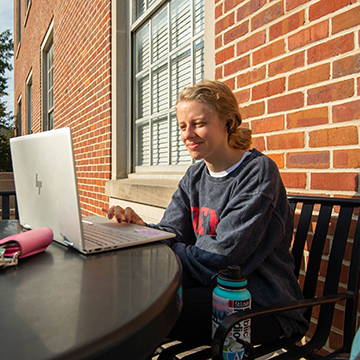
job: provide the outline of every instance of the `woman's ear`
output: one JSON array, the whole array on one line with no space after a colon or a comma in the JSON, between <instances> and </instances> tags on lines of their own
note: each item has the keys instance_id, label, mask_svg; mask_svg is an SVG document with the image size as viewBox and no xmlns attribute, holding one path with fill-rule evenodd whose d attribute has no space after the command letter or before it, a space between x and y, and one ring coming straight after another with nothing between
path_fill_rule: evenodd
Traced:
<instances>
[{"instance_id":1,"label":"woman's ear","mask_svg":"<svg viewBox=\"0 0 360 360\"><path fill-rule=\"evenodd\" d=\"M236 118L237 120L236 114L232 113L228 113L225 118L226 119L225 126L226 124L228 134L230 134L231 130L232 129L237 127L237 123Z\"/></svg>"},{"instance_id":2,"label":"woman's ear","mask_svg":"<svg viewBox=\"0 0 360 360\"><path fill-rule=\"evenodd\" d=\"M233 120L231 119L227 119L226 121L227 133L230 134L230 131L233 125Z\"/></svg>"}]
</instances>

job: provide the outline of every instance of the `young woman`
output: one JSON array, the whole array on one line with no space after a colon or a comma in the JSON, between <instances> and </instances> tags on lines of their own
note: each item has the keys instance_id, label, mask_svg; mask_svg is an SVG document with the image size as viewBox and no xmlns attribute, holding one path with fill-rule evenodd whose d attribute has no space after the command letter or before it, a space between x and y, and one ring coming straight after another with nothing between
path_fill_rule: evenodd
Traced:
<instances>
[{"instance_id":1,"label":"young woman","mask_svg":"<svg viewBox=\"0 0 360 360\"><path fill-rule=\"evenodd\" d=\"M276 163L255 149L251 149L251 130L241 127L241 118L235 96L225 84L217 81L203 81L195 86L185 88L178 98L176 109L182 140L193 159L200 160L190 167L182 179L160 223L156 225L147 224L130 208L112 207L108 213L109 218L116 217L118 221L125 221L158 228L176 233L176 238L165 241L180 258L183 268L183 308L181 316L170 336L181 340L202 343L211 343L211 294L210 283L212 276L229 265L239 265L248 282L248 289L252 296L252 307L264 306L301 299L302 293L293 272L293 261L289 251L293 228L293 212L287 200L286 194ZM269 342L281 336L289 336L294 333L304 334L309 326L299 310L285 314L252 320L251 335L253 344Z\"/></svg>"}]
</instances>

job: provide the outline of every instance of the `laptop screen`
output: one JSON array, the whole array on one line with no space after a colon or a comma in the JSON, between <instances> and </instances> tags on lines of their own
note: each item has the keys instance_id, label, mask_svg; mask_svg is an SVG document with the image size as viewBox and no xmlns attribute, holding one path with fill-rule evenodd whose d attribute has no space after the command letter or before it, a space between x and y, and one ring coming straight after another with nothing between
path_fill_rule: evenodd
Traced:
<instances>
[{"instance_id":1,"label":"laptop screen","mask_svg":"<svg viewBox=\"0 0 360 360\"><path fill-rule=\"evenodd\" d=\"M70 128L63 128L10 139L10 143L14 176L20 223L24 226L30 228L50 227L53 231L55 240L61 242L65 239L73 243L76 248L81 248L82 230L80 222L81 218L79 199L71 132Z\"/></svg>"}]
</instances>

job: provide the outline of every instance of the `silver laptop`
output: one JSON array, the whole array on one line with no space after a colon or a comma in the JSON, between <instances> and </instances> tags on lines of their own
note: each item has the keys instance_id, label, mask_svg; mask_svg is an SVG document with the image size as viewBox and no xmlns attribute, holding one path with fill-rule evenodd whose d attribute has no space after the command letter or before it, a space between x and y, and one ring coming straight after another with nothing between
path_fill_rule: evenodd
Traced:
<instances>
[{"instance_id":1,"label":"silver laptop","mask_svg":"<svg viewBox=\"0 0 360 360\"><path fill-rule=\"evenodd\" d=\"M10 143L16 194L18 204L19 218L21 225L27 229L32 229L44 227L50 227L53 231L55 240L67 246L73 247L82 253L87 254L127 247L156 241L176 236L174 234L138 225L122 223L118 224L116 220L110 220L105 217L97 216L82 218L79 199L71 132L70 127L53 130L14 138L10 139Z\"/></svg>"}]
</instances>

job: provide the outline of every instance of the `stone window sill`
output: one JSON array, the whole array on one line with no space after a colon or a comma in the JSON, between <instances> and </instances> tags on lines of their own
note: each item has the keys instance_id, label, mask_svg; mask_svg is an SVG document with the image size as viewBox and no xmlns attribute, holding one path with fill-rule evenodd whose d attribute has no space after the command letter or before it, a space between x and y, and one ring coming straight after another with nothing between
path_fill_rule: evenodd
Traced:
<instances>
[{"instance_id":1,"label":"stone window sill","mask_svg":"<svg viewBox=\"0 0 360 360\"><path fill-rule=\"evenodd\" d=\"M177 187L179 179L169 179L147 178L128 178L126 179L112 180L106 183L106 193L110 198L125 201L166 209L170 202L173 194Z\"/></svg>"}]
</instances>

